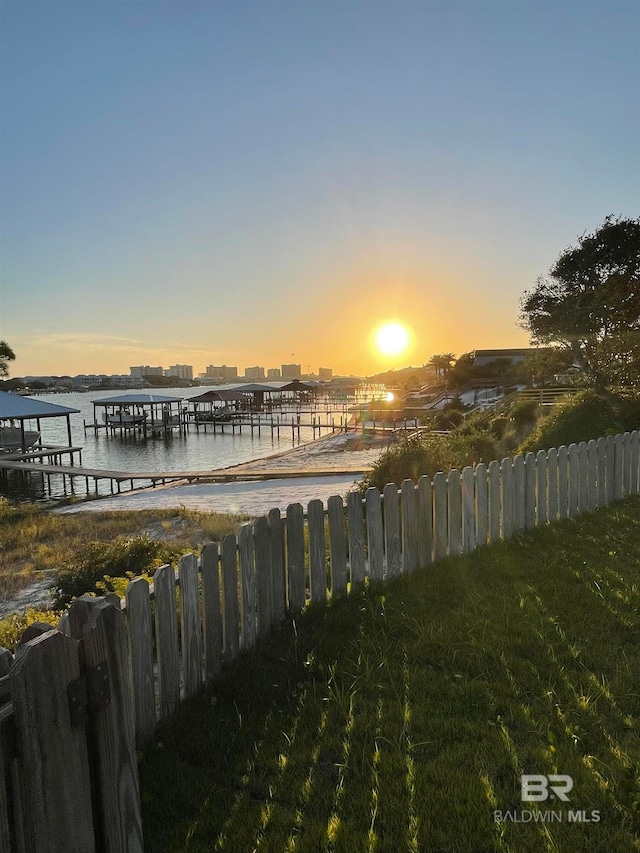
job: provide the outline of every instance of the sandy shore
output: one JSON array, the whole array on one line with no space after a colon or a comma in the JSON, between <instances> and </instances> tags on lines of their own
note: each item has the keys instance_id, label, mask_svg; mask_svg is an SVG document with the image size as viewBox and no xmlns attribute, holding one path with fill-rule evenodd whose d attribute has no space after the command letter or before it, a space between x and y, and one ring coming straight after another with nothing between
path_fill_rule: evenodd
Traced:
<instances>
[{"instance_id":1,"label":"sandy shore","mask_svg":"<svg viewBox=\"0 0 640 853\"><path fill-rule=\"evenodd\" d=\"M205 511L260 515L275 507L284 511L289 504L299 502L305 505L312 499L322 499L325 504L329 497L336 494L343 495L351 489L373 465L388 444L388 438L350 433L342 433L325 437L316 441L284 452L216 471L215 474L229 474L234 482L222 483L171 484L75 504L55 511L65 513L183 507ZM256 480L243 478L261 477Z\"/></svg>"}]
</instances>

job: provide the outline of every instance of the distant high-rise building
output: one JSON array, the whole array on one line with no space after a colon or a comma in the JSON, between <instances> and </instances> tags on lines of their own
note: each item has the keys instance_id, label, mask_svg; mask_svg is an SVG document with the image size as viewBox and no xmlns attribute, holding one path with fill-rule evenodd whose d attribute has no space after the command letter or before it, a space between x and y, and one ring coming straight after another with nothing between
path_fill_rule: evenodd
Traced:
<instances>
[{"instance_id":1,"label":"distant high-rise building","mask_svg":"<svg viewBox=\"0 0 640 853\"><path fill-rule=\"evenodd\" d=\"M193 367L190 365L183 365L177 364L170 367L164 371L164 376L175 376L183 380L189 381L193 381Z\"/></svg>"},{"instance_id":2,"label":"distant high-rise building","mask_svg":"<svg viewBox=\"0 0 640 853\"><path fill-rule=\"evenodd\" d=\"M283 364L281 367L281 371L282 379L287 379L292 380L301 378L301 364Z\"/></svg>"},{"instance_id":3,"label":"distant high-rise building","mask_svg":"<svg viewBox=\"0 0 640 853\"><path fill-rule=\"evenodd\" d=\"M333 372L331 368L324 368L320 367L318 371L318 378L321 380L332 380Z\"/></svg>"},{"instance_id":4,"label":"distant high-rise building","mask_svg":"<svg viewBox=\"0 0 640 853\"><path fill-rule=\"evenodd\" d=\"M257 380L265 378L265 372L264 367L258 366L253 367L245 368L245 378L250 379Z\"/></svg>"},{"instance_id":5,"label":"distant high-rise building","mask_svg":"<svg viewBox=\"0 0 640 853\"><path fill-rule=\"evenodd\" d=\"M211 365L206 368L206 376L224 381L236 380L238 376L238 371L237 367L223 365L221 366L215 366Z\"/></svg>"},{"instance_id":6,"label":"distant high-rise building","mask_svg":"<svg viewBox=\"0 0 640 853\"><path fill-rule=\"evenodd\" d=\"M269 368L267 372L267 380L281 380L281 372L280 368Z\"/></svg>"},{"instance_id":7,"label":"distant high-rise building","mask_svg":"<svg viewBox=\"0 0 640 853\"><path fill-rule=\"evenodd\" d=\"M130 367L130 373L132 377L141 378L148 376L164 376L164 371L162 367L151 367L146 365L142 366Z\"/></svg>"}]
</instances>

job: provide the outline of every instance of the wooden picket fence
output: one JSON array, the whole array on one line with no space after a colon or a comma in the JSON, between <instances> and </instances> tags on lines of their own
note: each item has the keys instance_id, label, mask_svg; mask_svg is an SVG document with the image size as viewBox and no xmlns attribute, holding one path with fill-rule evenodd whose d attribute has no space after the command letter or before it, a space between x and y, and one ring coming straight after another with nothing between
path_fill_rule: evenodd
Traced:
<instances>
[{"instance_id":1,"label":"wooden picket fence","mask_svg":"<svg viewBox=\"0 0 640 853\"><path fill-rule=\"evenodd\" d=\"M150 740L158 722L174 713L182 700L195 694L282 622L287 614L296 617L308 604L321 604L358 588L367 578L376 582L426 568L431 561L463 553L533 527L594 510L639 491L640 433L633 432L438 474L378 490L331 497L326 512L320 499L289 506L284 517L277 508L241 527L238 533L180 559L177 571L166 565L157 570L151 585L141 577L128 584L124 601L81 597L55 630L49 630L19 646L14 660L6 650L0 657L0 708L0 818L0 849L29 853L90 853L94 851L142 851L142 838L135 751Z\"/></svg>"}]
</instances>

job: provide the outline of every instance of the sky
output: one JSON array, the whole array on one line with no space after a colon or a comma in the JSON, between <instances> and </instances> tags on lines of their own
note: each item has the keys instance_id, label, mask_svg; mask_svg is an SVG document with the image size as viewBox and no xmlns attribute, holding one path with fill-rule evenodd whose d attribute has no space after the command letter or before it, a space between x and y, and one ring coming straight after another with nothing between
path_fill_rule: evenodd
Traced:
<instances>
[{"instance_id":1,"label":"sky","mask_svg":"<svg viewBox=\"0 0 640 853\"><path fill-rule=\"evenodd\" d=\"M637 217L640 211L640 3L635 0L315 0L251 2L0 0L0 335L16 352L11 376L128 372L131 365L192 364L196 375L210 365L275 367L298 362L306 374L328 366L338 375L360 375L427 362L434 353L529 345L527 334L518 325L519 299L563 252L610 215ZM405 325L409 346L395 356L376 351L373 332L387 320Z\"/></svg>"}]
</instances>

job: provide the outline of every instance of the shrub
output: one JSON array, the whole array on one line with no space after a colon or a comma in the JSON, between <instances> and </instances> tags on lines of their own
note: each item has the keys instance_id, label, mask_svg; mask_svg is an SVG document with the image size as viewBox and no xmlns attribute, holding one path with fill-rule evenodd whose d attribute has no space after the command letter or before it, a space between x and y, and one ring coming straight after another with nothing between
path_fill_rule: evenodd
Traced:
<instances>
[{"instance_id":1,"label":"shrub","mask_svg":"<svg viewBox=\"0 0 640 853\"><path fill-rule=\"evenodd\" d=\"M42 611L30 608L23 613L14 613L0 620L0 647L6 648L12 650L14 649L21 635L28 626L36 622L42 622L50 625L56 627L60 619L61 613L49 610Z\"/></svg>"},{"instance_id":2,"label":"shrub","mask_svg":"<svg viewBox=\"0 0 640 853\"><path fill-rule=\"evenodd\" d=\"M415 482L424 474L432 476L439 471L447 471L454 466L454 456L450 441L447 436L434 436L427 433L426 435L412 435L402 439L383 453L361 483L362 491L373 485L381 491L387 483L394 483L399 487L404 479L411 479Z\"/></svg>"},{"instance_id":3,"label":"shrub","mask_svg":"<svg viewBox=\"0 0 640 853\"><path fill-rule=\"evenodd\" d=\"M611 394L586 390L554 406L550 414L542 419L535 430L518 448L518 452L522 453L577 443L624 431L624 426L621 420L621 399Z\"/></svg>"},{"instance_id":4,"label":"shrub","mask_svg":"<svg viewBox=\"0 0 640 853\"><path fill-rule=\"evenodd\" d=\"M52 583L54 594L54 607L59 609L68 606L73 599L85 593L102 594L115 590L111 578L124 578L153 572L159 566L176 558L180 552L175 548L163 542L152 540L144 536L106 543L96 542L91 543L80 557L57 570Z\"/></svg>"}]
</instances>

